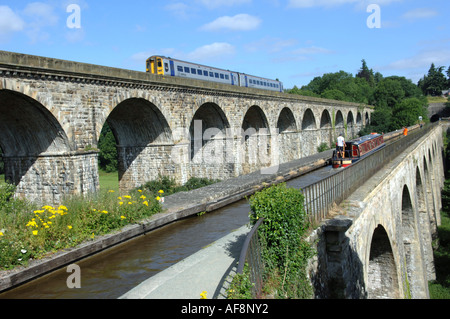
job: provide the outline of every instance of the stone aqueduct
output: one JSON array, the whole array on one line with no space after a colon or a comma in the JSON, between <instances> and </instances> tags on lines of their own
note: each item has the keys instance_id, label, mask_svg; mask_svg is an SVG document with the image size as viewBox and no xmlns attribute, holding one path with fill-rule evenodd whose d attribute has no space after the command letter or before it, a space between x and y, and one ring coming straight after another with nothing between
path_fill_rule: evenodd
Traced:
<instances>
[{"instance_id":1,"label":"stone aqueduct","mask_svg":"<svg viewBox=\"0 0 450 319\"><path fill-rule=\"evenodd\" d=\"M437 228L440 224L441 192L444 183L443 148L443 130L448 128L444 125L435 125L433 129L378 172L361 187L347 198L335 211L336 215L317 230L321 239L318 244L319 258L312 266L313 280L318 296L322 298L417 299L429 299L428 281L436 279L432 243L437 237Z\"/></svg>"},{"instance_id":2,"label":"stone aqueduct","mask_svg":"<svg viewBox=\"0 0 450 319\"><path fill-rule=\"evenodd\" d=\"M161 175L170 175L182 184L192 176L225 179L313 154L321 143L332 145L337 134L344 133L348 138L356 135L369 119L373 108L364 105L298 96L175 78L164 78L145 73L0 51L0 145L2 149L6 178L17 185L17 195L36 201L58 202L66 194L85 194L97 191L99 187L98 170L98 140L104 124L108 123L116 137L119 163L119 186L123 191L138 186Z\"/></svg>"}]
</instances>

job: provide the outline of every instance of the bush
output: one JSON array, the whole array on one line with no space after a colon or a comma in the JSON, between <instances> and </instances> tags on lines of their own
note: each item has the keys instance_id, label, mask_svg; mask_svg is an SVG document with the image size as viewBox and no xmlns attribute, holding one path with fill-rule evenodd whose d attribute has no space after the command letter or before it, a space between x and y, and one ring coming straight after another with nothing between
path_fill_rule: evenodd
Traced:
<instances>
[{"instance_id":1,"label":"bush","mask_svg":"<svg viewBox=\"0 0 450 319\"><path fill-rule=\"evenodd\" d=\"M312 296L312 289L306 274L307 260L313 256L313 251L310 245L304 240L310 225L304 207L304 197L300 190L289 188L284 183L266 189L253 195L250 199L250 205L252 213L249 217L253 226L259 218L266 218L259 228L258 233L262 247L262 257L265 267L265 281L270 281L269 276L276 273L281 274L280 279L276 288L278 296L284 298L308 298Z\"/></svg>"},{"instance_id":2,"label":"bush","mask_svg":"<svg viewBox=\"0 0 450 319\"><path fill-rule=\"evenodd\" d=\"M156 195L159 190L163 190L165 195L170 195L179 192L184 191L188 191L192 190L213 184L218 182L221 180L215 180L204 178L198 178L194 177L189 179L184 185L178 185L175 180L167 176L160 176L157 180L151 181L141 186L141 188L147 191Z\"/></svg>"}]
</instances>

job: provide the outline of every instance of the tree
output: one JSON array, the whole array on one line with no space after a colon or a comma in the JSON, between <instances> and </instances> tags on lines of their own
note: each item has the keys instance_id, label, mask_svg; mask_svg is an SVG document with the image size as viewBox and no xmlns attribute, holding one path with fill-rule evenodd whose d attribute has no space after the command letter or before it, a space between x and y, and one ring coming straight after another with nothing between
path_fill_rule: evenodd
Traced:
<instances>
[{"instance_id":1,"label":"tree","mask_svg":"<svg viewBox=\"0 0 450 319\"><path fill-rule=\"evenodd\" d=\"M402 101L396 105L393 109L392 114L392 121L391 130L395 130L399 129L404 126L410 126L418 123L420 116L425 120L428 118L426 104L421 100L417 98L407 98Z\"/></svg>"},{"instance_id":2,"label":"tree","mask_svg":"<svg viewBox=\"0 0 450 319\"><path fill-rule=\"evenodd\" d=\"M379 82L376 88L374 93L375 105L382 107L394 107L398 103L405 97L405 93L400 82L394 79L386 78Z\"/></svg>"},{"instance_id":3,"label":"tree","mask_svg":"<svg viewBox=\"0 0 450 319\"><path fill-rule=\"evenodd\" d=\"M107 123L106 123L103 128L100 135L98 146L100 150L99 157L99 165L101 169L107 172L113 172L118 170L118 164L116 142L115 138L112 131Z\"/></svg>"},{"instance_id":4,"label":"tree","mask_svg":"<svg viewBox=\"0 0 450 319\"><path fill-rule=\"evenodd\" d=\"M421 89L424 95L438 96L442 94L442 90L446 89L448 85L448 81L445 76L443 72L444 68L443 66L439 67L435 67L434 63L432 63L427 75L422 78L419 82L418 85Z\"/></svg>"},{"instance_id":5,"label":"tree","mask_svg":"<svg viewBox=\"0 0 450 319\"><path fill-rule=\"evenodd\" d=\"M358 73L357 73L356 77L365 79L370 86L373 87L375 86L375 81L374 74L373 70L368 68L365 60L363 58L362 62L362 66Z\"/></svg>"}]
</instances>

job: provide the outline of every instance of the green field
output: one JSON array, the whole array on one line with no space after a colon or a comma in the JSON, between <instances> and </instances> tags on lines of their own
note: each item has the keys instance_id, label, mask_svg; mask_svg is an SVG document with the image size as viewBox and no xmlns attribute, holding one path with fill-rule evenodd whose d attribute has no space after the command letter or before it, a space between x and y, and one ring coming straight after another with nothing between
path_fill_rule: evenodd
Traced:
<instances>
[{"instance_id":1,"label":"green field","mask_svg":"<svg viewBox=\"0 0 450 319\"><path fill-rule=\"evenodd\" d=\"M119 188L118 179L118 172L116 172L108 173L101 170L99 170L99 177L100 189L108 191L109 190L113 190L117 192L118 192Z\"/></svg>"}]
</instances>

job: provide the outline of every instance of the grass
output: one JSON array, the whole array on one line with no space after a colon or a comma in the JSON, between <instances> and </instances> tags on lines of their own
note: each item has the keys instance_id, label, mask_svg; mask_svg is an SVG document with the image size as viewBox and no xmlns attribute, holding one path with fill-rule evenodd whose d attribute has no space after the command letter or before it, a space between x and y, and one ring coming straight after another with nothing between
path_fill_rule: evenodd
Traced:
<instances>
[{"instance_id":1,"label":"grass","mask_svg":"<svg viewBox=\"0 0 450 319\"><path fill-rule=\"evenodd\" d=\"M100 190L105 191L113 190L118 193L119 189L118 176L118 172L107 173L107 172L100 170L99 171L99 176Z\"/></svg>"},{"instance_id":2,"label":"grass","mask_svg":"<svg viewBox=\"0 0 450 319\"><path fill-rule=\"evenodd\" d=\"M161 211L160 197L180 191L186 191L208 185L217 182L217 180L194 178L190 179L184 186L177 185L174 180L167 177L162 177L155 181L148 182L140 187L123 194L118 191L118 173L100 172L100 191L94 194L82 196L73 196L65 200L63 205L53 207L48 205L40 206L22 199L14 198L15 187L4 182L0 183L0 270L9 270L21 265L26 266L31 259L39 259L61 250L74 247L81 243L91 240L98 236L110 233L127 225L136 223Z\"/></svg>"}]
</instances>

